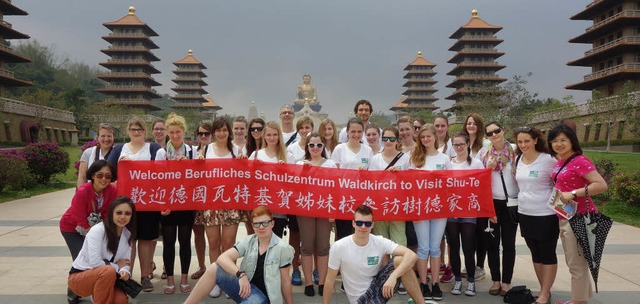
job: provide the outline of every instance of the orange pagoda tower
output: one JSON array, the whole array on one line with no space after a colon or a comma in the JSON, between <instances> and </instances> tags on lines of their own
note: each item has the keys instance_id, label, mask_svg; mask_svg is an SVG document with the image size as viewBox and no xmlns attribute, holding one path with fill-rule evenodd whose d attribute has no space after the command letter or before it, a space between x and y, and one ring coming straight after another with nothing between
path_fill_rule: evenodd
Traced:
<instances>
[{"instance_id":1,"label":"orange pagoda tower","mask_svg":"<svg viewBox=\"0 0 640 304\"><path fill-rule=\"evenodd\" d=\"M113 32L101 38L112 44L107 48L100 51L111 57L105 62L99 64L111 71L97 77L109 83L105 87L97 90L109 96L104 101L99 103L103 105L121 105L133 108L142 109L146 113L162 109L152 104L151 100L162 97L151 87L161 85L150 75L161 73L150 63L161 60L152 53L150 49L158 49L158 46L149 38L158 34L136 16L134 7L129 7L129 14L116 21L102 24Z\"/></svg>"},{"instance_id":2,"label":"orange pagoda tower","mask_svg":"<svg viewBox=\"0 0 640 304\"><path fill-rule=\"evenodd\" d=\"M29 36L13 29L12 24L4 20L4 16L15 15L27 16L27 12L13 5L10 0L0 0L0 96L3 96L6 88L11 87L32 85L32 82L16 79L14 73L5 68L5 63L26 63L32 61L28 58L23 57L13 52L13 51L9 46L8 39L29 39Z\"/></svg>"},{"instance_id":3,"label":"orange pagoda tower","mask_svg":"<svg viewBox=\"0 0 640 304\"><path fill-rule=\"evenodd\" d=\"M504 55L503 51L498 53L496 46L504 41L495 36L503 27L492 25L479 18L477 10L472 10L472 17L467 23L452 34L449 38L458 40L448 50L458 52L447 62L457 64L447 75L456 76L455 80L446 86L456 90L445 99L456 101L450 109L457 111L477 105L472 99L474 95L492 93L499 93L497 85L507 80L499 77L496 73L507 66L496 63L496 59Z\"/></svg>"},{"instance_id":4,"label":"orange pagoda tower","mask_svg":"<svg viewBox=\"0 0 640 304\"><path fill-rule=\"evenodd\" d=\"M438 91L432 86L438 82L432 78L437 73L433 70L436 65L423 58L422 52L419 51L415 60L406 66L404 69L407 73L403 78L408 80L403 86L408 89L401 95L407 96L395 104L390 110L395 111L397 115L405 114L426 109L431 111L440 108L432 104L439 99L432 95Z\"/></svg>"},{"instance_id":5,"label":"orange pagoda tower","mask_svg":"<svg viewBox=\"0 0 640 304\"><path fill-rule=\"evenodd\" d=\"M177 86L171 89L177 93L171 98L178 102L170 107L178 109L195 109L202 112L205 108L203 104L208 101L202 96L208 92L202 88L208 84L203 79L207 75L202 71L207 68L193 56L192 50L189 50L187 56L173 63L176 65L177 69L173 71L177 77L171 81L177 83Z\"/></svg>"},{"instance_id":6,"label":"orange pagoda tower","mask_svg":"<svg viewBox=\"0 0 640 304\"><path fill-rule=\"evenodd\" d=\"M585 76L581 82L566 86L567 89L582 90L598 90L606 97L618 94L626 81L632 80L637 88L640 83L640 58L638 54L640 50L640 38L638 31L640 24L640 12L637 1L625 0L616 1L596 0L588 4L584 10L571 17L572 20L588 20L594 22L582 34L570 40L569 43L587 43L592 45L592 49L585 52L582 58L566 63L570 66L582 66L591 68L591 73Z\"/></svg>"}]
</instances>

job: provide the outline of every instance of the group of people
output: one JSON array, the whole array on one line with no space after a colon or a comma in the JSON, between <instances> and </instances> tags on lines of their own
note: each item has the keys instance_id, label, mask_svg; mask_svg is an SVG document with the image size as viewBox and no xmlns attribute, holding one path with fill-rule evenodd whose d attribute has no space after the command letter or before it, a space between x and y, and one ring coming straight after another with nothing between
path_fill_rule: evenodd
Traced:
<instances>
[{"instance_id":1,"label":"group of people","mask_svg":"<svg viewBox=\"0 0 640 304\"><path fill-rule=\"evenodd\" d=\"M368 100L359 100L354 107L355 118L350 119L341 131L331 119L324 119L317 128L309 117L302 117L294 124L294 109L287 105L280 108L280 122L238 117L231 123L222 118L200 124L197 129L197 146L185 143L186 119L175 114L152 124L154 142L146 142L147 125L136 116L128 122L129 142L114 147L114 128L106 123L99 126L97 146L86 150L81 157L76 194L60 222L60 229L74 260L69 279L68 301L75 304L81 296L93 295L95 303L126 303L126 296L117 288L97 293L90 285L100 280L130 279L136 255L139 261L140 281L144 291L152 291L155 266L153 258L157 241L162 236L164 293L175 293L174 265L177 239L181 266L179 290L190 295L185 303L196 303L205 296L219 297L222 290L236 302L292 303L291 285L305 285L304 294L311 297L318 293L329 303L337 275L341 276L343 289L351 303L384 302L396 293L409 294L415 303L445 298L439 283L452 282L451 294L473 296L477 293L475 281L484 278L484 261L488 261L492 283L489 294L504 296L511 286L515 261L517 226L531 252L533 266L541 288L535 303L549 303L557 269L556 245L560 237L571 276L571 303L586 303L591 296L591 282L587 265L567 220L558 216L546 203L557 188L562 202L575 201L579 213L587 212L586 198L607 190L606 184L593 165L583 154L573 127L561 125L551 130L546 139L540 130L525 126L513 130L514 145L505 138L509 132L498 122L485 123L480 115L472 113L465 118L462 131L450 135L447 116L436 115L433 124L406 116L384 129L368 122L374 108ZM120 160L168 160L246 158L257 161L354 170L449 170L490 169L493 200L496 216L492 218L457 218L408 221L375 222L371 209L365 205L356 209L353 220L339 220L272 213L268 208L260 207L251 211L231 210L175 211L137 211L126 197L116 198L116 167ZM192 231L199 269L190 276L192 280L200 279L192 291L189 283ZM240 222L245 223L248 237L241 241L236 239ZM208 242L209 267L205 262L205 249ZM335 224L335 241L331 244L331 230ZM113 272L113 277L103 278L102 272ZM288 244L282 240L288 230Z\"/></svg>"}]
</instances>

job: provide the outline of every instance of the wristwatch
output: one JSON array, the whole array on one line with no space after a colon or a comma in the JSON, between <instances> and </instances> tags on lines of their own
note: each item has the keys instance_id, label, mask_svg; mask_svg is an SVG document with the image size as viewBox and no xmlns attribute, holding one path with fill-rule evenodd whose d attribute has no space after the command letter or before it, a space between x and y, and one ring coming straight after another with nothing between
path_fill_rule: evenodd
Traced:
<instances>
[{"instance_id":1,"label":"wristwatch","mask_svg":"<svg viewBox=\"0 0 640 304\"><path fill-rule=\"evenodd\" d=\"M577 190L572 190L571 193L573 196L573 198L577 197Z\"/></svg>"},{"instance_id":2,"label":"wristwatch","mask_svg":"<svg viewBox=\"0 0 640 304\"><path fill-rule=\"evenodd\" d=\"M245 271L241 270L239 270L236 272L236 276L238 279L241 278L245 273L246 275Z\"/></svg>"}]
</instances>

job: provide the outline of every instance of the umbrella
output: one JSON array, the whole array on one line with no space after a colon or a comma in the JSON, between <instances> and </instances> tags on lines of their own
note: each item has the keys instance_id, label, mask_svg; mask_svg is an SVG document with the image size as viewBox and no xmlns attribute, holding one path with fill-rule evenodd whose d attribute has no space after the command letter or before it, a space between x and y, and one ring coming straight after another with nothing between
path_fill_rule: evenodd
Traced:
<instances>
[{"instance_id":1,"label":"umbrella","mask_svg":"<svg viewBox=\"0 0 640 304\"><path fill-rule=\"evenodd\" d=\"M612 226L613 221L604 214L590 211L585 214L575 214L569 221L578 243L583 252L585 258L588 264L589 269L595 284L596 294L598 291L598 286L597 284L601 259L606 238Z\"/></svg>"}]
</instances>

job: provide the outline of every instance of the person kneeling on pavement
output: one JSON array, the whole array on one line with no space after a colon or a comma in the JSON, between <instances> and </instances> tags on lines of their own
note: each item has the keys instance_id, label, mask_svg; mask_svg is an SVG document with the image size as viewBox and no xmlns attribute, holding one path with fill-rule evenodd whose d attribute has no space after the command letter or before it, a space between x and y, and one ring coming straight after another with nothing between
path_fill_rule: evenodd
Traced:
<instances>
[{"instance_id":1,"label":"person kneeling on pavement","mask_svg":"<svg viewBox=\"0 0 640 304\"><path fill-rule=\"evenodd\" d=\"M409 249L381 236L370 235L374 225L372 209L365 205L361 205L355 211L352 222L355 232L351 235L336 241L330 250L328 264L329 268L325 282L323 297L323 303L330 303L337 274L339 270L342 277L345 292L350 303L386 303L396 292L401 280L414 303L424 303L423 297L416 277L413 271L413 266L417 260L417 255ZM382 265L383 257L393 255L392 259L385 265Z\"/></svg>"},{"instance_id":2,"label":"person kneeling on pavement","mask_svg":"<svg viewBox=\"0 0 640 304\"><path fill-rule=\"evenodd\" d=\"M255 233L236 243L233 247L222 253L215 263L209 266L184 303L199 303L215 286L219 286L235 303L270 303L275 304L282 303L293 304L291 279L290 274L294 251L292 247L273 233L274 222L272 213L266 206L259 206L252 211L251 218ZM237 260L242 257L241 267L237 267Z\"/></svg>"}]
</instances>

